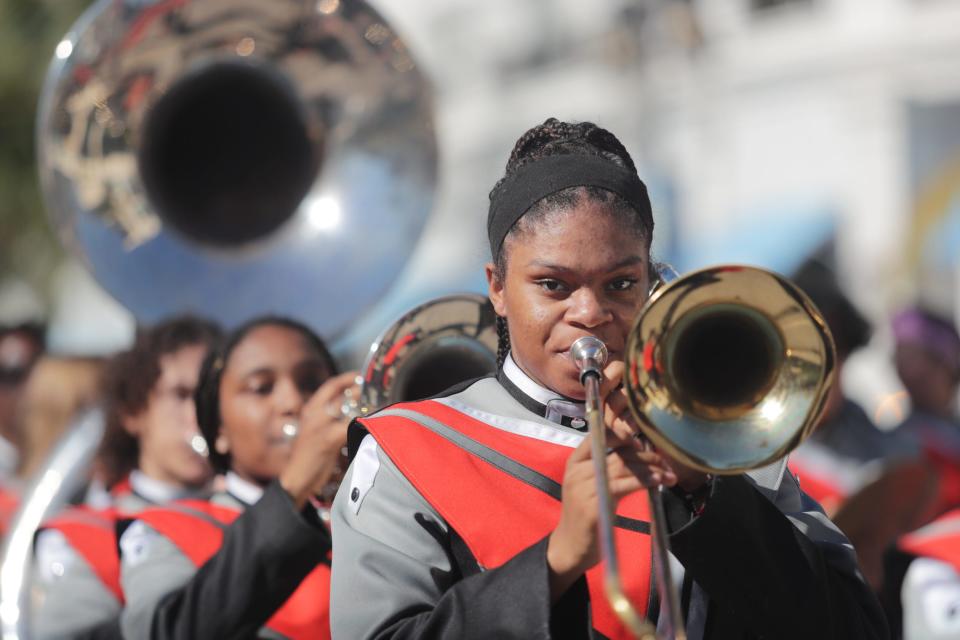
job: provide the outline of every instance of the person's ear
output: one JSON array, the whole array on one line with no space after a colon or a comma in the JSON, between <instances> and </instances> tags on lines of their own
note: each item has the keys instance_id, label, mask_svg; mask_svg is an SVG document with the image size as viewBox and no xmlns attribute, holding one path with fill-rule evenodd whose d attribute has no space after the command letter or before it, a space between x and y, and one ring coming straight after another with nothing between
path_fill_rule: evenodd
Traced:
<instances>
[{"instance_id":1,"label":"person's ear","mask_svg":"<svg viewBox=\"0 0 960 640\"><path fill-rule=\"evenodd\" d=\"M497 315L502 317L506 317L506 303L504 293L504 283L498 278L495 265L492 262L485 265L485 273L488 284L488 296Z\"/></svg>"},{"instance_id":2,"label":"person's ear","mask_svg":"<svg viewBox=\"0 0 960 640\"><path fill-rule=\"evenodd\" d=\"M131 436L138 439L142 434L145 428L145 411L141 410L136 415L125 414L121 415L120 420L123 429Z\"/></svg>"}]
</instances>

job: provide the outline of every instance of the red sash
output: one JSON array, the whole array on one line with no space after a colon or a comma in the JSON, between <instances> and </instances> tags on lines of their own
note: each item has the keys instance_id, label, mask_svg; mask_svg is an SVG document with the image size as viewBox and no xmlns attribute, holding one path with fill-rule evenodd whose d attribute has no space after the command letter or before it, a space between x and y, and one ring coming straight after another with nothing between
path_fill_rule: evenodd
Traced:
<instances>
[{"instance_id":1,"label":"red sash","mask_svg":"<svg viewBox=\"0 0 960 640\"><path fill-rule=\"evenodd\" d=\"M120 583L120 569L116 533L117 511L111 508L100 510L95 510L83 507L77 507L68 510L43 525L44 529L58 530L65 536L71 547L81 555L107 589L123 604L125 600Z\"/></svg>"},{"instance_id":2,"label":"red sash","mask_svg":"<svg viewBox=\"0 0 960 640\"><path fill-rule=\"evenodd\" d=\"M954 509L931 523L914 532L902 537L898 543L900 549L913 555L930 558L948 563L960 573L960 509Z\"/></svg>"},{"instance_id":3,"label":"red sash","mask_svg":"<svg viewBox=\"0 0 960 640\"><path fill-rule=\"evenodd\" d=\"M223 526L228 526L240 515L240 511L197 500L182 500L172 504L170 508L149 509L137 515L138 519L143 521L173 542L198 568L219 550L223 540ZM322 563L305 577L296 590L266 623L266 627L292 640L330 639L329 608L330 582L330 568Z\"/></svg>"},{"instance_id":4,"label":"red sash","mask_svg":"<svg viewBox=\"0 0 960 640\"><path fill-rule=\"evenodd\" d=\"M480 565L488 569L498 567L548 535L560 520L561 504L557 499L503 471L410 418L380 414L360 420L407 479L464 541ZM490 426L436 401L394 405L393 410L411 410L439 422L469 439L491 449L561 484L571 448L522 436ZM616 539L625 590L640 613L645 613L651 586L651 548L649 535L617 528ZM610 639L632 637L615 616L604 594L602 564L587 571L593 626ZM637 493L621 501L617 515L649 522L646 493Z\"/></svg>"},{"instance_id":5,"label":"red sash","mask_svg":"<svg viewBox=\"0 0 960 640\"><path fill-rule=\"evenodd\" d=\"M6 488L0 488L0 537L6 534L20 503L20 499L18 494Z\"/></svg>"},{"instance_id":6,"label":"red sash","mask_svg":"<svg viewBox=\"0 0 960 640\"><path fill-rule=\"evenodd\" d=\"M120 568L116 534L116 521L121 515L116 508L96 509L81 506L68 509L49 521L43 524L43 529L55 529L63 534L73 549L81 555L107 589L124 605L125 601L120 582ZM133 492L127 475L108 492L114 500Z\"/></svg>"}]
</instances>

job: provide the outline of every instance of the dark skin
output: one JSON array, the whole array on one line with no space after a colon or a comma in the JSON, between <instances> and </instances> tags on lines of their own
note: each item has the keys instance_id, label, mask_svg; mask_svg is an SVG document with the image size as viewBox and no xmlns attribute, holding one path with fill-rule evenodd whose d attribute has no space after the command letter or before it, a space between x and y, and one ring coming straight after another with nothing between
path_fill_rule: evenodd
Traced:
<instances>
[{"instance_id":1,"label":"dark skin","mask_svg":"<svg viewBox=\"0 0 960 640\"><path fill-rule=\"evenodd\" d=\"M345 443L349 420L340 414L340 406L345 392L359 393L355 383L357 372L351 372L332 377L323 358L298 331L279 325L265 325L252 330L233 350L225 366L220 387L221 430L215 446L222 453L230 453L232 470L246 480L262 485L277 477L298 508L302 508L310 497L318 494L342 466L341 451ZM283 434L284 425L292 421L298 424L297 436L292 440Z\"/></svg>"},{"instance_id":2,"label":"dark skin","mask_svg":"<svg viewBox=\"0 0 960 640\"><path fill-rule=\"evenodd\" d=\"M549 215L544 221L505 241L507 269L501 282L492 263L486 267L490 298L497 313L507 319L511 338L511 352L519 367L536 382L565 396L582 400L585 396L576 366L568 358L569 347L580 337L592 334L605 342L611 355L601 388L608 439L607 468L614 503L636 491L661 485L696 490L706 482L705 474L686 467L651 449L634 437L640 429L628 408L627 394L622 387L624 345L633 320L646 301L649 281L648 243L636 233L627 232L606 205L583 198L575 208ZM597 530L598 500L588 438L568 458L563 482L561 518L548 541L547 559L551 574L551 596L555 602L575 581L600 560Z\"/></svg>"},{"instance_id":3,"label":"dark skin","mask_svg":"<svg viewBox=\"0 0 960 640\"><path fill-rule=\"evenodd\" d=\"M921 345L907 342L897 343L894 361L898 375L909 395L914 408L923 411L948 418L954 415L955 401L959 380L957 374L941 359Z\"/></svg>"}]
</instances>

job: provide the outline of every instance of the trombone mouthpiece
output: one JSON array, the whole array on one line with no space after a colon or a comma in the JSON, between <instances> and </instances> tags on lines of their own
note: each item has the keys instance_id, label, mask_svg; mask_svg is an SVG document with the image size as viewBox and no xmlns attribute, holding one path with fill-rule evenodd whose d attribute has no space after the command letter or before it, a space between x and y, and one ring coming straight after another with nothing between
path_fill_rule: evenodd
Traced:
<instances>
[{"instance_id":1,"label":"trombone mouthpiece","mask_svg":"<svg viewBox=\"0 0 960 640\"><path fill-rule=\"evenodd\" d=\"M607 361L608 353L606 346L602 341L594 336L584 336L573 343L568 354L580 371L581 383L585 380L588 375L595 375L599 378Z\"/></svg>"}]
</instances>

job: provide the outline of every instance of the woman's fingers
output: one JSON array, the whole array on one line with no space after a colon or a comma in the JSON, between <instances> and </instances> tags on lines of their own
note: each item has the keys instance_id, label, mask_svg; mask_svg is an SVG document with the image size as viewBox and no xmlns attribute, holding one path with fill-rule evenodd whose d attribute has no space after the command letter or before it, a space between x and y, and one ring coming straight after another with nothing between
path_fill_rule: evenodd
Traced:
<instances>
[{"instance_id":1,"label":"woman's fingers","mask_svg":"<svg viewBox=\"0 0 960 640\"><path fill-rule=\"evenodd\" d=\"M338 400L349 390L359 396L359 388L356 382L357 372L350 371L330 378L324 382L314 395L319 401L327 401Z\"/></svg>"},{"instance_id":2,"label":"woman's fingers","mask_svg":"<svg viewBox=\"0 0 960 640\"><path fill-rule=\"evenodd\" d=\"M624 363L621 361L612 361L604 369L600 387L600 397L605 398L615 389L619 388L622 382L624 371Z\"/></svg>"}]
</instances>

